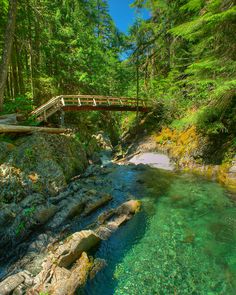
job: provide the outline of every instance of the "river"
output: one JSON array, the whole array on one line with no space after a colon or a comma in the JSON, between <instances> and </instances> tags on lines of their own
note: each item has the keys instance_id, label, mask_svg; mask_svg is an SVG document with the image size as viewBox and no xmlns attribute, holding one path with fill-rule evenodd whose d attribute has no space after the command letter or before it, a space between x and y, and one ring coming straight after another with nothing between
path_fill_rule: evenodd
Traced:
<instances>
[{"instance_id":1,"label":"river","mask_svg":"<svg viewBox=\"0 0 236 295\"><path fill-rule=\"evenodd\" d=\"M24 268L34 274L40 271L47 245L55 241L63 241L69 234L90 228L95 224L98 216L102 212L118 206L129 199L139 199L142 203L142 210L135 215L132 219L122 226L107 240L101 242L98 247L88 254L96 258L105 259L107 266L98 273L93 280L89 280L83 290L78 291L80 295L205 295L234 295L236 288L236 209L235 202L236 196L230 193L223 187L217 183L189 173L184 173L175 170L173 165L167 156L155 153L141 153L130 159L130 163L117 164L110 161L111 157L110 152L105 152L102 157L103 167L91 165L85 173L71 182L65 190L56 197L48 198L49 206L57 206L57 211L44 226L31 228L31 234L22 239L13 249L6 249L0 264L0 276L3 278ZM87 196L89 200L105 194L112 195L112 200L91 213L86 217L80 214L71 214L81 203L81 199Z\"/></svg>"},{"instance_id":2,"label":"river","mask_svg":"<svg viewBox=\"0 0 236 295\"><path fill-rule=\"evenodd\" d=\"M156 168L144 165L132 166L118 166L111 175L114 187L121 187L122 189L117 191L117 198L123 194L123 190L127 191L142 201L142 210L133 219L123 226L108 240L102 242L99 248L95 251L94 256L107 260L107 266L93 280L88 282L82 293L84 295L145 295L194 294L199 295L228 294L235 294L236 286L236 206L232 196L219 184L194 175L171 171L173 167L167 158L162 155L148 153L137 156L130 161L137 164L143 162L151 164L156 163Z\"/></svg>"}]
</instances>

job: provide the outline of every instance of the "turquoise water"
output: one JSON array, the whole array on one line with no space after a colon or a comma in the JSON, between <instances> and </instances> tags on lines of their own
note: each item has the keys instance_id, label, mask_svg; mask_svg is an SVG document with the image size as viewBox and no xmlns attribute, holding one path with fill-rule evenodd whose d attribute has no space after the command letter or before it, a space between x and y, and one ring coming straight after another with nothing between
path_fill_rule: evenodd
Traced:
<instances>
[{"instance_id":1,"label":"turquoise water","mask_svg":"<svg viewBox=\"0 0 236 295\"><path fill-rule=\"evenodd\" d=\"M202 294L206 295L221 294L227 295L236 294L236 209L234 201L228 197L228 193L217 183L207 181L198 177L184 174L180 175L151 168L137 173L137 182L134 189L142 201L142 211L124 226L119 229L108 241L103 241L95 255L107 260L107 267L98 274L95 279L89 282L82 293L92 295L137 295Z\"/></svg>"}]
</instances>

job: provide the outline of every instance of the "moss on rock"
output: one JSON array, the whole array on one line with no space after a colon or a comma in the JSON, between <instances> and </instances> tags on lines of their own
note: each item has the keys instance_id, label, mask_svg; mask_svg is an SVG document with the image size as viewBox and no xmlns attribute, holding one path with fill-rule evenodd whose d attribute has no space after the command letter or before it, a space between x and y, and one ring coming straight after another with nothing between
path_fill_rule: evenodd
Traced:
<instances>
[{"instance_id":1,"label":"moss on rock","mask_svg":"<svg viewBox=\"0 0 236 295\"><path fill-rule=\"evenodd\" d=\"M172 129L167 127L162 129L159 133L154 135L154 139L156 142L159 150L167 151L171 158L176 162L178 167L186 171L195 173L207 177L207 178L216 180L222 184L227 186L230 190L236 191L236 160L228 155L230 154L226 152L222 162L216 164L214 161L214 155L207 159L209 153L211 153L212 147L214 144L210 138L199 133L194 125L184 129ZM217 145L215 146L216 151L217 153ZM230 155L234 154L231 150Z\"/></svg>"},{"instance_id":2,"label":"moss on rock","mask_svg":"<svg viewBox=\"0 0 236 295\"><path fill-rule=\"evenodd\" d=\"M9 202L13 201L17 202L29 195L33 193L41 193L45 195L55 195L61 190L72 177L84 171L88 164L87 154L84 146L81 145L79 141L69 136L45 134L34 134L16 140L14 149L7 149L7 153L3 161L0 166L0 201ZM91 147L89 154L92 153Z\"/></svg>"}]
</instances>

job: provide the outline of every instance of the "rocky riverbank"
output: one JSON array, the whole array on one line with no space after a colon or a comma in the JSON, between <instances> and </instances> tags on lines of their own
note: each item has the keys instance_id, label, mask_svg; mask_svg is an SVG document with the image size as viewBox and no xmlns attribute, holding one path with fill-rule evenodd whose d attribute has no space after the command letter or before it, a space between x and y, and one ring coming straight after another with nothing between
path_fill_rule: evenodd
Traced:
<instances>
[{"instance_id":1,"label":"rocky riverbank","mask_svg":"<svg viewBox=\"0 0 236 295\"><path fill-rule=\"evenodd\" d=\"M209 137L199 134L194 126L193 126L181 131L175 130L177 129L164 128L160 131L152 132L152 135L147 135L143 132L141 136L136 136L135 140L127 145L127 138L132 137L132 134L127 134L121 144L123 147L122 153L118 153L117 161L126 161L134 156L139 157L137 156L145 152L160 152L169 156L176 168L188 172L192 172L199 175L202 175L208 179L215 180L224 185L230 190L234 192L236 191L236 152L235 147L226 150L226 142L221 147L212 141Z\"/></svg>"},{"instance_id":2,"label":"rocky riverbank","mask_svg":"<svg viewBox=\"0 0 236 295\"><path fill-rule=\"evenodd\" d=\"M22 271L7 277L0 285L0 294L5 295L12 294L38 294L63 295L73 294L86 283L88 276L92 279L100 269L106 265L106 262L98 259L94 259L86 254L102 240L108 239L113 232L122 224L131 218L140 208L140 202L135 200L130 200L115 208L106 211L100 214L97 219L93 230L85 230L74 233L63 240L57 243L50 244L45 252L43 261L39 268L40 272L34 276L29 270ZM85 216L94 211L107 202L107 197L104 201L96 202L87 202L84 210L81 214ZM34 259L38 262L38 256Z\"/></svg>"},{"instance_id":3,"label":"rocky riverbank","mask_svg":"<svg viewBox=\"0 0 236 295\"><path fill-rule=\"evenodd\" d=\"M89 159L98 149L98 145L96 140L93 136L90 142L85 147L71 135L66 136L62 135L51 135L42 133L22 137L10 142L0 141L0 203L8 203L12 202L17 203L23 200L32 194L39 193L45 197L58 194L59 191L65 187L68 182L72 177L81 173L85 170L89 163Z\"/></svg>"},{"instance_id":4,"label":"rocky riverbank","mask_svg":"<svg viewBox=\"0 0 236 295\"><path fill-rule=\"evenodd\" d=\"M72 294L86 282L87 277L94 277L97 271L107 263L98 259L94 260L90 254L90 249L100 241L107 238L122 224L131 218L140 207L140 203L130 194L132 190L125 186L121 178L126 175L126 170L130 171L131 167L119 166L111 163L105 166L91 164L91 160L99 162L93 153L101 142L101 138L94 140L85 148L73 138L44 135L33 135L26 138L18 139L14 144L1 142L1 146L5 146L6 153L2 160L1 169L6 172L1 174L1 185L5 190L6 194L2 192L1 199L0 226L0 251L1 255L0 264L0 275L2 282L0 286L0 294L62 294ZM58 262L68 258L69 262L65 264ZM64 278L64 283L57 278ZM10 168L5 171L4 166ZM57 172L60 178L56 178ZM10 187L14 188L11 192Z\"/></svg>"}]
</instances>

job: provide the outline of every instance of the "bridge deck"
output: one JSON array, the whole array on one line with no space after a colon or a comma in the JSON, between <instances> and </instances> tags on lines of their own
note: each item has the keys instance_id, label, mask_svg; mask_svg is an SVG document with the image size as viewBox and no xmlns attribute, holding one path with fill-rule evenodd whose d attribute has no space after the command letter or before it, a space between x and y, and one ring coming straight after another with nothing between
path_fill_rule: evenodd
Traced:
<instances>
[{"instance_id":1,"label":"bridge deck","mask_svg":"<svg viewBox=\"0 0 236 295\"><path fill-rule=\"evenodd\" d=\"M62 95L51 99L46 103L39 107L31 113L35 118L38 122L46 121L48 117L49 117L59 110L63 111L96 111L100 110L107 111L134 111L147 112L149 111L149 107L145 101L141 99L138 100L135 98L120 97L120 98L106 96L92 95Z\"/></svg>"}]
</instances>

